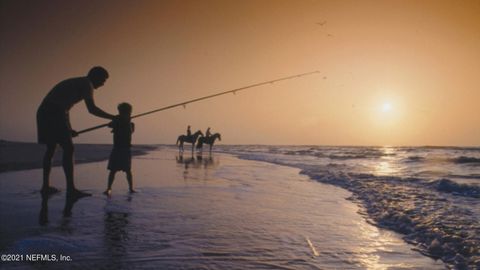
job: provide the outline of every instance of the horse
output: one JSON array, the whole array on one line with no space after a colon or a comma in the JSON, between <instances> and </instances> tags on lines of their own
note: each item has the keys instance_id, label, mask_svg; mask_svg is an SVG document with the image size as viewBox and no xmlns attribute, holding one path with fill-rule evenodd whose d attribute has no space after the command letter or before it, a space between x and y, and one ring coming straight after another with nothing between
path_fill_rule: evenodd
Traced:
<instances>
[{"instance_id":1,"label":"horse","mask_svg":"<svg viewBox=\"0 0 480 270\"><path fill-rule=\"evenodd\" d=\"M216 133L208 137L203 137L203 136L198 139L197 150L198 148L201 152L204 143L210 145L210 150L209 148L210 153L211 153L213 145L214 145L215 141L218 137L219 141L221 141L221 135L220 133Z\"/></svg>"},{"instance_id":2,"label":"horse","mask_svg":"<svg viewBox=\"0 0 480 270\"><path fill-rule=\"evenodd\" d=\"M198 137L201 136L203 137L203 133L199 130L190 136L184 135L180 135L177 140L176 145L179 145L179 151L181 152L185 151L184 150L183 146L184 142L191 143L192 145L192 154L194 151L194 147Z\"/></svg>"}]
</instances>

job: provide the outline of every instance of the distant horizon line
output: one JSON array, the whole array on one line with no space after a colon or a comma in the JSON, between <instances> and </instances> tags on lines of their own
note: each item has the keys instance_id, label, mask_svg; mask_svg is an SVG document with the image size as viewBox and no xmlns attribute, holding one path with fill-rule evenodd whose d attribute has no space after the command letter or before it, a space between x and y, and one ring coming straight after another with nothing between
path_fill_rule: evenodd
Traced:
<instances>
[{"instance_id":1,"label":"distant horizon line","mask_svg":"<svg viewBox=\"0 0 480 270\"><path fill-rule=\"evenodd\" d=\"M217 144L218 147L223 145L228 146L289 146L302 146L307 147L311 146L322 147L383 147L391 147L406 148L410 147L423 148L480 148L480 145L359 145L343 144L339 145L317 144L252 144ZM175 143L135 143L137 144L132 144L133 146L138 145L140 146L145 145L168 146L175 146ZM37 142L31 141L14 141L10 140L0 139L0 143L23 143L38 144ZM80 142L73 144L94 145L114 145L111 143L90 143Z\"/></svg>"}]
</instances>

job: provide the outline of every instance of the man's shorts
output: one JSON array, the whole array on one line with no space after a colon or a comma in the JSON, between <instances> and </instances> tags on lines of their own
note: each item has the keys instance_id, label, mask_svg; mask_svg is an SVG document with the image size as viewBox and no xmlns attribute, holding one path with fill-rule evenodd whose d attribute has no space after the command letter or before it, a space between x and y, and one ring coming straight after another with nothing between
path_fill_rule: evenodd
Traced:
<instances>
[{"instance_id":1,"label":"man's shorts","mask_svg":"<svg viewBox=\"0 0 480 270\"><path fill-rule=\"evenodd\" d=\"M42 104L37 111L37 133L38 143L43 144L72 144L72 138L71 131L69 125L68 112L61 108L59 108L54 105L46 104Z\"/></svg>"}]
</instances>

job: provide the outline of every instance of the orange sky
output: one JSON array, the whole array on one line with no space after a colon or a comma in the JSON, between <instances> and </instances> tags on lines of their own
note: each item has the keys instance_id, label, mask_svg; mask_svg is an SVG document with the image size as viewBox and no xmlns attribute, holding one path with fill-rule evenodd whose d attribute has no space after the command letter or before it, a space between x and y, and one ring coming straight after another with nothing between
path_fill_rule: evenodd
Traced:
<instances>
[{"instance_id":1,"label":"orange sky","mask_svg":"<svg viewBox=\"0 0 480 270\"><path fill-rule=\"evenodd\" d=\"M113 114L119 102L128 101L133 105L135 114L221 91L299 73L318 70L320 74L256 88L235 95L228 95L136 119L137 130L133 137L134 143L173 143L190 123L193 130L211 127L214 132L221 132L225 144L308 144L331 145L441 145L480 146L480 1L215 1L28 1L1 1L0 12L0 139L36 141L35 112L45 94L60 80L85 74L92 65L102 65L108 69L111 76L106 85L94 93L97 105ZM71 112L73 127L79 130L103 123L102 119L89 115L81 102ZM102 129L80 136L76 142L112 142L110 130Z\"/></svg>"}]
</instances>

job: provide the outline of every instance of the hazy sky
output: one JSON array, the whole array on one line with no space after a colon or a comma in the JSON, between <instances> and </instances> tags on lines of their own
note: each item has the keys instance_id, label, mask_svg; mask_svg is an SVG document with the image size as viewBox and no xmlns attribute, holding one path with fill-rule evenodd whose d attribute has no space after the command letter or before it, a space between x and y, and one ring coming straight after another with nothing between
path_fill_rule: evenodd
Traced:
<instances>
[{"instance_id":1,"label":"hazy sky","mask_svg":"<svg viewBox=\"0 0 480 270\"><path fill-rule=\"evenodd\" d=\"M318 70L320 74L256 88L233 95L228 95L136 119L137 130L133 137L134 143L171 143L191 125L193 130L211 128L213 132L221 132L225 144L309 144L332 145L480 145L480 1L227 1L10 1L0 0L0 139L36 141L36 110L42 99L55 84L64 79L84 75L95 64L109 69L110 77L105 86L95 91L95 99L98 106L111 113L116 113L117 103L130 101L136 114L213 93L294 74ZM71 110L72 125L79 130L106 122L89 114L82 101ZM112 142L111 132L105 128L80 136L76 142Z\"/></svg>"}]
</instances>

